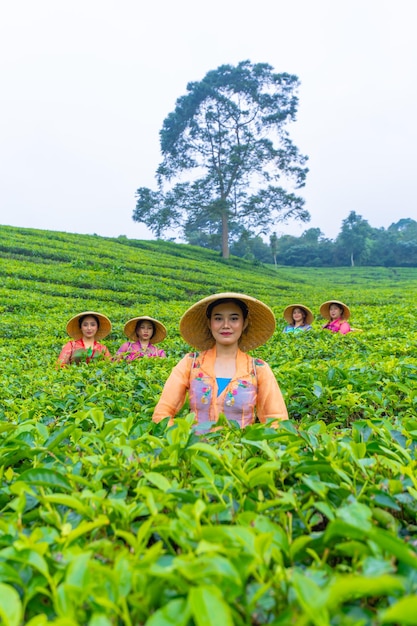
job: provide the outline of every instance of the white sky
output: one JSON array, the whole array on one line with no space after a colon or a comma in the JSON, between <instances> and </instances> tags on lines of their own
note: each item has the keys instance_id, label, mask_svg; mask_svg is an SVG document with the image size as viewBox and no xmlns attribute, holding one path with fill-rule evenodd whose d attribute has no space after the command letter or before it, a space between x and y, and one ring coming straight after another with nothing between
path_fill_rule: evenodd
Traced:
<instances>
[{"instance_id":1,"label":"white sky","mask_svg":"<svg viewBox=\"0 0 417 626\"><path fill-rule=\"evenodd\" d=\"M351 209L366 218L373 227L386 227L404 217L417 218L416 164L417 130L417 3L413 0L216 0L204 3L191 0L0 0L0 223L52 230L138 238L152 237L144 226L132 221L136 189L141 186L155 187L154 173L160 161L159 132L166 116L174 109L176 99L186 93L186 83L203 79L207 72L223 64L235 64L243 60L269 63L276 70L297 74L301 82L298 121L290 127L291 137L302 153L309 156L307 184L301 192L312 217L308 224L277 225L276 232L299 235L308 227L319 227L327 237L335 238Z\"/></svg>"}]
</instances>

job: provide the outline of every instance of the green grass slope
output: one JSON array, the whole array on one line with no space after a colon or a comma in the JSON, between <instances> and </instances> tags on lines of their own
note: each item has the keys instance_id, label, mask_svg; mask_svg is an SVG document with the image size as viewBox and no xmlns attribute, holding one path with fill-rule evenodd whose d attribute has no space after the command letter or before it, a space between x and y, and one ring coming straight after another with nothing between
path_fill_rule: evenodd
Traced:
<instances>
[{"instance_id":1,"label":"green grass slope","mask_svg":"<svg viewBox=\"0 0 417 626\"><path fill-rule=\"evenodd\" d=\"M110 626L115 625L182 626L272 624L412 624L417 611L417 461L417 344L415 332L417 269L350 268L324 269L255 266L236 258L225 263L215 253L186 245L78 235L0 226L0 480L0 622L12 625ZM266 301L277 315L277 330L269 342L255 353L269 362L284 393L291 420L277 431L256 424L242 432L229 424L202 439L194 434L186 406L172 429L150 423L153 408L171 368L188 349L178 334L178 319L191 303L213 292L242 291ZM114 331L104 342L113 354L123 341L123 324L140 313L159 318L167 327L166 359L125 363L103 362L56 370L55 361L66 338L65 324L73 314L90 308L110 316ZM282 334L284 306L302 301L317 314L320 302L333 298L347 302L352 310L352 324L364 332L341 336L321 331L322 320L316 318L313 331L297 337Z\"/></svg>"}]
</instances>

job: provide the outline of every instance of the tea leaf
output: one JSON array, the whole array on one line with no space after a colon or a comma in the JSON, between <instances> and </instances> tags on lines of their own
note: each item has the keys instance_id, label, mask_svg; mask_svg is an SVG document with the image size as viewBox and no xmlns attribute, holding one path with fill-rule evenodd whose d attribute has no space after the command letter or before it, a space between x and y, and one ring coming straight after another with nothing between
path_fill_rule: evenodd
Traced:
<instances>
[{"instance_id":1,"label":"tea leaf","mask_svg":"<svg viewBox=\"0 0 417 626\"><path fill-rule=\"evenodd\" d=\"M233 626L232 614L228 605L223 599L219 590L215 587L205 585L191 588L189 595L189 604L196 626L219 626L220 623L223 626Z\"/></svg>"},{"instance_id":2,"label":"tea leaf","mask_svg":"<svg viewBox=\"0 0 417 626\"><path fill-rule=\"evenodd\" d=\"M72 491L72 487L66 477L55 470L44 468L36 468L23 471L19 478L20 481L33 485L38 485L46 487L54 487L67 490Z\"/></svg>"},{"instance_id":3,"label":"tea leaf","mask_svg":"<svg viewBox=\"0 0 417 626\"><path fill-rule=\"evenodd\" d=\"M190 618L190 611L187 600L180 598L169 601L169 602L164 606L156 611L146 622L145 626L187 626Z\"/></svg>"},{"instance_id":4,"label":"tea leaf","mask_svg":"<svg viewBox=\"0 0 417 626\"><path fill-rule=\"evenodd\" d=\"M23 613L22 605L17 591L12 587L3 583L0 583L0 616L2 619L2 623L6 626L20 626Z\"/></svg>"},{"instance_id":5,"label":"tea leaf","mask_svg":"<svg viewBox=\"0 0 417 626\"><path fill-rule=\"evenodd\" d=\"M396 624L400 624L406 626L414 626L416 622L417 608L417 595L410 595L402 598L386 610L380 613L380 619L382 624L387 624L391 623Z\"/></svg>"}]
</instances>

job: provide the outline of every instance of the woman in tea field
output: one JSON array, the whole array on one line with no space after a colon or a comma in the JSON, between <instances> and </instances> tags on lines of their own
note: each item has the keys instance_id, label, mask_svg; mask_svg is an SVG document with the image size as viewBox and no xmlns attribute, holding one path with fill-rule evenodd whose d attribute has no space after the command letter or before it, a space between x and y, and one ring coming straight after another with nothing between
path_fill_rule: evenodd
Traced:
<instances>
[{"instance_id":1,"label":"woman in tea field","mask_svg":"<svg viewBox=\"0 0 417 626\"><path fill-rule=\"evenodd\" d=\"M314 319L312 311L304 305L300 304L293 304L288 306L284 309L283 316L287 323L283 331L285 333L298 333L304 331L312 330L311 324Z\"/></svg>"},{"instance_id":2,"label":"woman in tea field","mask_svg":"<svg viewBox=\"0 0 417 626\"><path fill-rule=\"evenodd\" d=\"M350 318L350 311L348 306L342 302L334 300L323 302L320 308L320 313L322 317L330 320L325 324L323 325L323 329L327 329L336 333L347 334L352 330L347 320Z\"/></svg>"},{"instance_id":3,"label":"woman in tea field","mask_svg":"<svg viewBox=\"0 0 417 626\"><path fill-rule=\"evenodd\" d=\"M189 352L173 369L165 385L153 415L153 421L158 422L169 416L171 426L174 422L174 416L181 410L188 392L191 412L195 413L199 433L208 431L223 413L228 420L234 420L243 428L257 419L264 424L271 418L275 427L280 420L288 419L287 409L280 389L272 371L266 362L248 355L247 351L262 345L272 336L275 328L275 318L271 309L259 300L240 293L220 293L202 299L187 310L180 320L180 332L185 341L201 352Z\"/></svg>"},{"instance_id":4,"label":"woman in tea field","mask_svg":"<svg viewBox=\"0 0 417 626\"><path fill-rule=\"evenodd\" d=\"M146 316L132 318L124 325L124 332L130 341L123 343L116 354L115 360L123 359L131 361L144 357L166 357L164 350L156 347L156 344L164 340L166 336L166 329L164 325L156 319Z\"/></svg>"},{"instance_id":5,"label":"woman in tea field","mask_svg":"<svg viewBox=\"0 0 417 626\"><path fill-rule=\"evenodd\" d=\"M110 320L105 316L99 313L92 311L85 311L71 318L67 324L66 329L69 336L73 339L64 345L58 358L58 366L63 367L69 364L86 362L89 363L98 358L111 358L110 353L106 346L97 341L107 336L111 331L112 326Z\"/></svg>"}]
</instances>

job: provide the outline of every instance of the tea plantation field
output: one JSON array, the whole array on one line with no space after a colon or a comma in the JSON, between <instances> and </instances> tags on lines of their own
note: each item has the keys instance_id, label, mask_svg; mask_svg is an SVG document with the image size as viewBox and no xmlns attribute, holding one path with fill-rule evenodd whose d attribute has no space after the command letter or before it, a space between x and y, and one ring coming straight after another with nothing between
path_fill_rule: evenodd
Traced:
<instances>
[{"instance_id":1,"label":"tea plantation field","mask_svg":"<svg viewBox=\"0 0 417 626\"><path fill-rule=\"evenodd\" d=\"M172 243L114 239L0 226L0 353L1 359L0 448L0 623L9 626L171 626L344 625L417 624L417 270L376 268L296 269L254 266L242 260L222 261L215 252ZM291 419L276 430L256 424L242 431L229 424L204 437L194 434L186 406L172 428L151 423L152 411L171 368L188 349L178 334L178 319L190 304L213 292L243 291L268 303L277 315L277 329L273 338L255 353L269 362L283 391ZM162 320L169 332L163 346L169 358L131 362L104 362L56 369L56 358L66 340L65 325L70 316L87 309L101 311L113 321L113 333L103 341L113 354L124 340L123 325L130 318L143 313ZM320 330L323 320L316 318L313 331L300 336L283 335L282 309L290 303L303 302L317 314L320 303L334 297L352 307L352 325L364 331L341 336Z\"/></svg>"}]
</instances>

